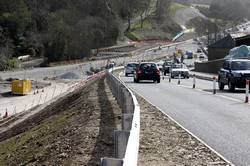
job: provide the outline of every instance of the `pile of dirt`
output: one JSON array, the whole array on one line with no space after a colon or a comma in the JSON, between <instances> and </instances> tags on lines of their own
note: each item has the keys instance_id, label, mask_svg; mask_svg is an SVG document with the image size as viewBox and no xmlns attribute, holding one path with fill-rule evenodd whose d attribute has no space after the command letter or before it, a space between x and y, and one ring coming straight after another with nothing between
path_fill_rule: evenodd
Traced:
<instances>
[{"instance_id":1,"label":"pile of dirt","mask_svg":"<svg viewBox=\"0 0 250 166\"><path fill-rule=\"evenodd\" d=\"M139 161L138 165L145 166L151 166L155 165L159 166L190 165L208 165L225 166L230 164L227 163L216 154L180 127L161 112L158 109L151 105L142 98L138 96L140 107L141 105L141 129L140 138Z\"/></svg>"},{"instance_id":2,"label":"pile of dirt","mask_svg":"<svg viewBox=\"0 0 250 166\"><path fill-rule=\"evenodd\" d=\"M0 133L0 165L100 165L100 159L103 157L114 157L113 151L114 147L112 134L114 130L120 128L121 120L121 110L113 97L111 92L106 83L105 79L100 79L89 86L82 89L82 90L72 93L47 107L43 110L13 127L4 133Z\"/></svg>"}]
</instances>

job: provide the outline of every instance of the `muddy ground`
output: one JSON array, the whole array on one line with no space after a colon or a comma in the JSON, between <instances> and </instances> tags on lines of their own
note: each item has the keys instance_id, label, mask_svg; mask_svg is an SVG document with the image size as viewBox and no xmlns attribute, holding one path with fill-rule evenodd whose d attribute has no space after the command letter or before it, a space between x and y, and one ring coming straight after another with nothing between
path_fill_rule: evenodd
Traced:
<instances>
[{"instance_id":1,"label":"muddy ground","mask_svg":"<svg viewBox=\"0 0 250 166\"><path fill-rule=\"evenodd\" d=\"M86 166L93 165L100 165L100 159L103 157L114 157L113 151L114 147L113 140L113 129L120 129L121 119L121 111L112 95L110 90L107 85L105 79L101 79L87 88L83 89L77 93L71 94L55 103L49 106L39 113L29 118L8 131L0 134L0 165L68 165L82 165Z\"/></svg>"},{"instance_id":2,"label":"muddy ground","mask_svg":"<svg viewBox=\"0 0 250 166\"><path fill-rule=\"evenodd\" d=\"M138 101L141 108L141 127L140 138L139 161L139 166L200 166L204 165L205 166L224 166L229 164L226 162L196 139L189 134L156 108L147 102L141 97L137 96Z\"/></svg>"}]
</instances>

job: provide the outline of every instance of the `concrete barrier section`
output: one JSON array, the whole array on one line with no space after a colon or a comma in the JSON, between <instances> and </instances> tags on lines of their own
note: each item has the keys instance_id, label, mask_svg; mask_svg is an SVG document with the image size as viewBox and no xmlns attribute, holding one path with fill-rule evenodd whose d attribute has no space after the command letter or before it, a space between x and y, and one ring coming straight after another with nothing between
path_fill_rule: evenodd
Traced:
<instances>
[{"instance_id":1,"label":"concrete barrier section","mask_svg":"<svg viewBox=\"0 0 250 166\"><path fill-rule=\"evenodd\" d=\"M140 122L140 108L138 104L137 100L135 96L129 88L120 80L114 75L113 76L113 71L116 70L123 69L123 67L117 67L119 68L110 69L107 74L107 80L112 92L116 99L118 104L122 109L122 131L114 131L114 138L115 146L114 153L116 158L112 159L108 158L104 158L100 161L102 166L136 166L137 164L139 148L139 144Z\"/></svg>"}]
</instances>

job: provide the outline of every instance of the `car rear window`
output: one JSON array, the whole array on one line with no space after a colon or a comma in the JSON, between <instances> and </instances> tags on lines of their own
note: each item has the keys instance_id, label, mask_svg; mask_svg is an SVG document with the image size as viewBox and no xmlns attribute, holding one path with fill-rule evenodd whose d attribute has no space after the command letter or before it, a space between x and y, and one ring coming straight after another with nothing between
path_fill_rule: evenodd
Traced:
<instances>
[{"instance_id":1,"label":"car rear window","mask_svg":"<svg viewBox=\"0 0 250 166\"><path fill-rule=\"evenodd\" d=\"M138 65L139 64L132 63L130 64L128 64L127 67L137 67Z\"/></svg>"},{"instance_id":2,"label":"car rear window","mask_svg":"<svg viewBox=\"0 0 250 166\"><path fill-rule=\"evenodd\" d=\"M175 64L171 67L175 69L182 68L182 65L180 64Z\"/></svg>"},{"instance_id":3,"label":"car rear window","mask_svg":"<svg viewBox=\"0 0 250 166\"><path fill-rule=\"evenodd\" d=\"M250 70L250 61L237 61L239 62L236 61L234 62L232 62L231 65L231 69L234 70Z\"/></svg>"},{"instance_id":4,"label":"car rear window","mask_svg":"<svg viewBox=\"0 0 250 166\"><path fill-rule=\"evenodd\" d=\"M169 66L173 63L169 62L165 62L164 64L165 66Z\"/></svg>"},{"instance_id":5,"label":"car rear window","mask_svg":"<svg viewBox=\"0 0 250 166\"><path fill-rule=\"evenodd\" d=\"M157 68L156 64L152 63L145 63L140 65L140 69L157 69Z\"/></svg>"}]
</instances>

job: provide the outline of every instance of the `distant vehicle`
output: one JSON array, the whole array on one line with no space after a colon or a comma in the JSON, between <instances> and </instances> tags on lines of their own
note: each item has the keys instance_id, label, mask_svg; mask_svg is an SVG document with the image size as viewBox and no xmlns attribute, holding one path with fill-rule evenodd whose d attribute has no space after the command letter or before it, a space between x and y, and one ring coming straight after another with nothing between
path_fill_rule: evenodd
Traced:
<instances>
[{"instance_id":1,"label":"distant vehicle","mask_svg":"<svg viewBox=\"0 0 250 166\"><path fill-rule=\"evenodd\" d=\"M139 64L140 63L135 62L131 62L127 64L125 68L125 76L127 76L131 74L134 74L135 71Z\"/></svg>"},{"instance_id":2,"label":"distant vehicle","mask_svg":"<svg viewBox=\"0 0 250 166\"><path fill-rule=\"evenodd\" d=\"M199 54L199 59L205 59L205 55L203 54Z\"/></svg>"},{"instance_id":3,"label":"distant vehicle","mask_svg":"<svg viewBox=\"0 0 250 166\"><path fill-rule=\"evenodd\" d=\"M174 63L171 61L165 61L163 65L163 70L162 70L165 76L166 76L166 74L170 72L171 65Z\"/></svg>"},{"instance_id":4,"label":"distant vehicle","mask_svg":"<svg viewBox=\"0 0 250 166\"><path fill-rule=\"evenodd\" d=\"M142 62L144 63L140 63L136 70L136 73L134 75L134 82L139 83L141 79L142 80L153 80L155 82L160 83L160 71L157 66L156 63L148 62Z\"/></svg>"},{"instance_id":5,"label":"distant vehicle","mask_svg":"<svg viewBox=\"0 0 250 166\"><path fill-rule=\"evenodd\" d=\"M185 64L173 64L170 70L171 76L171 78L174 78L179 76L179 75L184 78L189 78L189 70L186 66Z\"/></svg>"},{"instance_id":6,"label":"distant vehicle","mask_svg":"<svg viewBox=\"0 0 250 166\"><path fill-rule=\"evenodd\" d=\"M226 60L223 65L218 74L218 79L219 89L222 90L223 90L225 85L228 85L229 90L233 92L234 90L235 92L235 88L245 88L246 84L246 80L249 80L250 78L250 60L246 59L235 59L231 60Z\"/></svg>"},{"instance_id":7,"label":"distant vehicle","mask_svg":"<svg viewBox=\"0 0 250 166\"><path fill-rule=\"evenodd\" d=\"M162 71L163 69L163 67L164 61L161 61L156 63L159 70Z\"/></svg>"},{"instance_id":8,"label":"distant vehicle","mask_svg":"<svg viewBox=\"0 0 250 166\"><path fill-rule=\"evenodd\" d=\"M186 51L187 60L188 59L192 59L193 57L193 52L191 51Z\"/></svg>"},{"instance_id":9,"label":"distant vehicle","mask_svg":"<svg viewBox=\"0 0 250 166\"><path fill-rule=\"evenodd\" d=\"M26 61L30 60L31 56L32 55L26 55L22 56L19 56L17 59L21 61Z\"/></svg>"},{"instance_id":10,"label":"distant vehicle","mask_svg":"<svg viewBox=\"0 0 250 166\"><path fill-rule=\"evenodd\" d=\"M114 62L108 62L108 63L105 68L108 69L114 68L113 67L117 64Z\"/></svg>"},{"instance_id":11,"label":"distant vehicle","mask_svg":"<svg viewBox=\"0 0 250 166\"><path fill-rule=\"evenodd\" d=\"M201 48L198 48L197 51L197 53L202 53L202 52Z\"/></svg>"}]
</instances>

